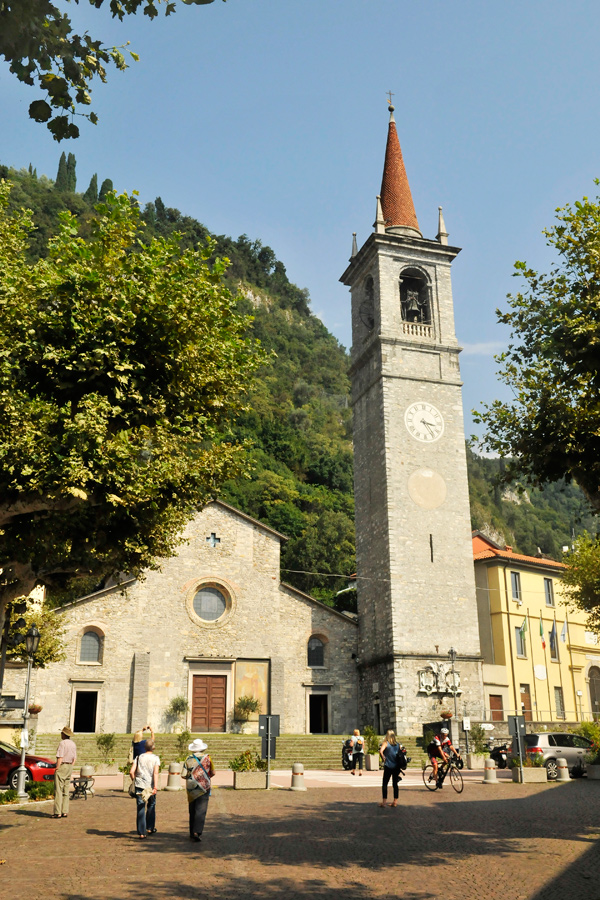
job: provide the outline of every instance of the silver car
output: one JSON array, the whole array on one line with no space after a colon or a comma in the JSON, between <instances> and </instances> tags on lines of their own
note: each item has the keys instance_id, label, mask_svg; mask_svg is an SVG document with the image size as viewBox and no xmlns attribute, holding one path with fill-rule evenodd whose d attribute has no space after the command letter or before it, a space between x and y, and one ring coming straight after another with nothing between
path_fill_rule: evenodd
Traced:
<instances>
[{"instance_id":1,"label":"silver car","mask_svg":"<svg viewBox=\"0 0 600 900\"><path fill-rule=\"evenodd\" d=\"M577 734L552 732L525 734L526 754L542 754L547 773L548 780L556 780L558 773L556 760L562 757L566 760L570 773L583 773L585 769L585 757L592 749L593 745L591 741ZM517 756L518 752L516 744L513 740L512 751L512 757Z\"/></svg>"}]
</instances>

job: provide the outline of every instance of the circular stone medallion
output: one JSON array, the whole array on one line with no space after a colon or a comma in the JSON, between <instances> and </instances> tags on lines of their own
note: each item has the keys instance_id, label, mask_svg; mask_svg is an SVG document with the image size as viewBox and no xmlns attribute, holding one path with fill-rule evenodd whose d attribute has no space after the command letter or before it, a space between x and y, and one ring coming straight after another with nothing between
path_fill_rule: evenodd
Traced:
<instances>
[{"instance_id":1,"label":"circular stone medallion","mask_svg":"<svg viewBox=\"0 0 600 900\"><path fill-rule=\"evenodd\" d=\"M424 509L434 509L440 506L445 502L447 494L447 487L444 479L440 474L429 468L422 468L412 473L408 479L408 489L411 499L419 506Z\"/></svg>"}]
</instances>

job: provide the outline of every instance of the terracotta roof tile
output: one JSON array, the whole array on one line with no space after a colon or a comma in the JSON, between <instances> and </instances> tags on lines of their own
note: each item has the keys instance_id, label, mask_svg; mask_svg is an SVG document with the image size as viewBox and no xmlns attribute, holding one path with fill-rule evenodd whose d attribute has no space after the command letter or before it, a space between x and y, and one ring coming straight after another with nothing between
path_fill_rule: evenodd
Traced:
<instances>
[{"instance_id":1,"label":"terracotta roof tile","mask_svg":"<svg viewBox=\"0 0 600 900\"><path fill-rule=\"evenodd\" d=\"M381 201L384 219L386 228L403 226L413 228L420 231L402 155L395 122L392 115L389 126L381 190Z\"/></svg>"}]
</instances>

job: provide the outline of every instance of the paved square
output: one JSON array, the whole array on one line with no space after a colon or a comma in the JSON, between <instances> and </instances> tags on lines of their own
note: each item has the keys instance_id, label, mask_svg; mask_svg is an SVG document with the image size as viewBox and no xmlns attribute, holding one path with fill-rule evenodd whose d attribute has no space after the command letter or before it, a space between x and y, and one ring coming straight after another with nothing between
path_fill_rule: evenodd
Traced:
<instances>
[{"instance_id":1,"label":"paved square","mask_svg":"<svg viewBox=\"0 0 600 900\"><path fill-rule=\"evenodd\" d=\"M409 900L436 898L451 900L572 900L600 900L600 783L582 780L563 785L515 785L505 782L492 787L468 780L460 797L449 788L432 794L414 780L401 786L399 808L381 810L377 805L380 794L374 782L312 788L304 794L279 789L268 792L242 792L219 786L212 794L203 843L189 843L186 832L187 805L184 793L160 793L157 802L157 834L142 842L135 835L135 805L125 793L102 788L94 799L72 803L68 820L51 820L51 804L0 810L0 857L6 860L0 867L0 898L36 900L176 900L180 898L271 898L275 900L400 897Z\"/></svg>"}]
</instances>

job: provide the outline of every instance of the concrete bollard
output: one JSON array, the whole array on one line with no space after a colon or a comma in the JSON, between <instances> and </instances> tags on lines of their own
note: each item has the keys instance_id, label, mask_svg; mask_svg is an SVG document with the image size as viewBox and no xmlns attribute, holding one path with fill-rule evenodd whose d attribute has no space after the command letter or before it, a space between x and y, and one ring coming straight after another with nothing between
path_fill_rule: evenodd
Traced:
<instances>
[{"instance_id":1,"label":"concrete bollard","mask_svg":"<svg viewBox=\"0 0 600 900\"><path fill-rule=\"evenodd\" d=\"M294 763L292 769L291 791L306 791L307 789L304 782L304 768L302 763Z\"/></svg>"},{"instance_id":2,"label":"concrete bollard","mask_svg":"<svg viewBox=\"0 0 600 900\"><path fill-rule=\"evenodd\" d=\"M558 774L557 781L562 782L569 782L570 780L568 765L566 759L562 758L558 758L556 761L557 769Z\"/></svg>"},{"instance_id":3,"label":"concrete bollard","mask_svg":"<svg viewBox=\"0 0 600 900\"><path fill-rule=\"evenodd\" d=\"M490 784L494 784L498 783L496 775L496 764L494 760L490 758L486 758L484 762L484 779L483 783Z\"/></svg>"},{"instance_id":4,"label":"concrete bollard","mask_svg":"<svg viewBox=\"0 0 600 900\"><path fill-rule=\"evenodd\" d=\"M178 791L182 789L181 778L181 774L182 764L178 762L171 762L169 766L168 777L167 784L165 790L170 791Z\"/></svg>"}]
</instances>

